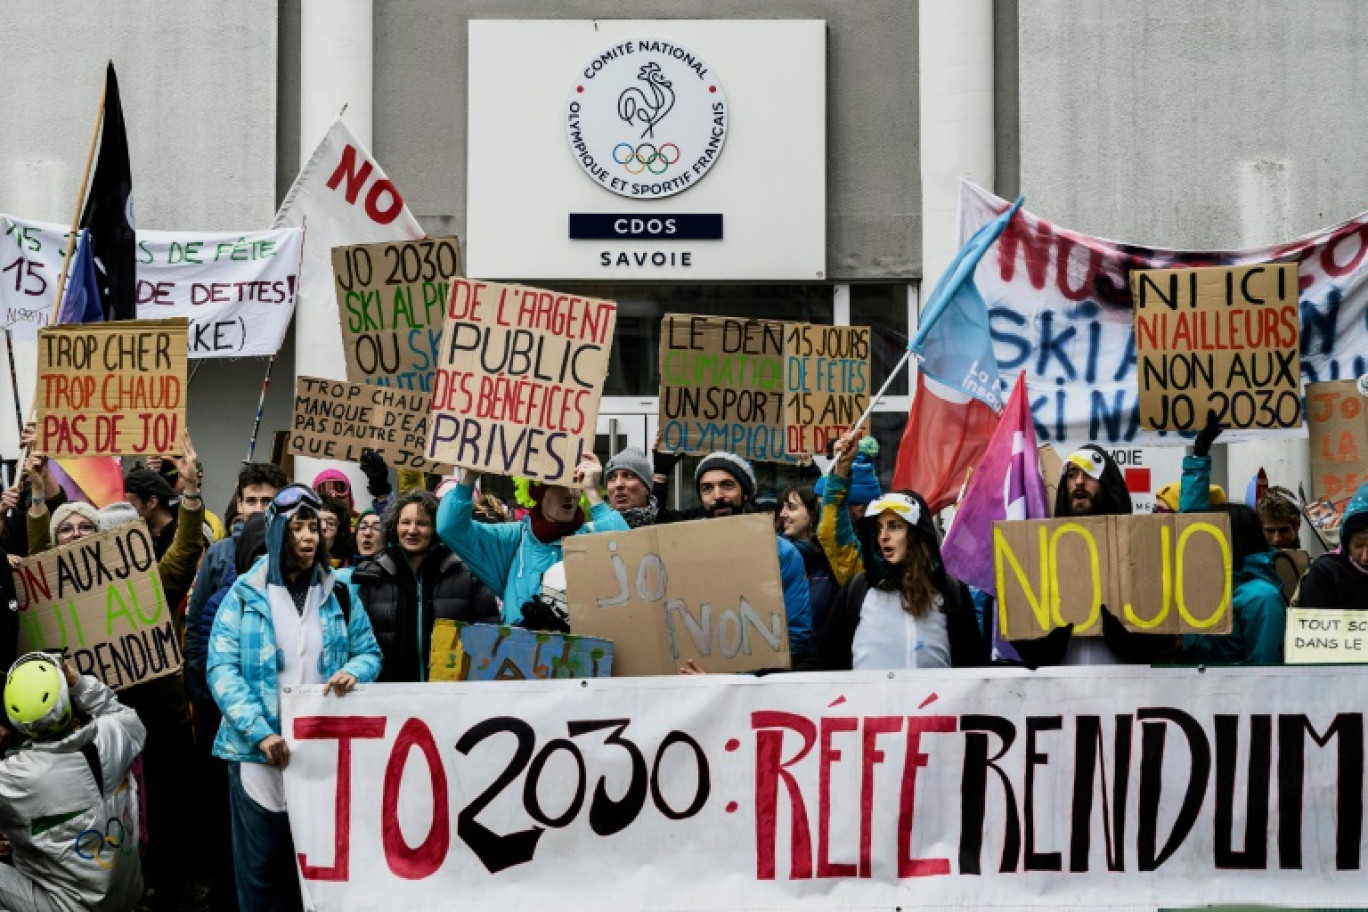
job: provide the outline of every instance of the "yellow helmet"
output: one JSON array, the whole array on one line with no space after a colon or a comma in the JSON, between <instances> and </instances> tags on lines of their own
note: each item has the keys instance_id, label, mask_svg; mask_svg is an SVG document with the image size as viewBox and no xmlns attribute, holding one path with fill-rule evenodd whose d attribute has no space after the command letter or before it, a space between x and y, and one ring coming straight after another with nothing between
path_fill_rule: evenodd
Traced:
<instances>
[{"instance_id":1,"label":"yellow helmet","mask_svg":"<svg viewBox=\"0 0 1368 912\"><path fill-rule=\"evenodd\" d=\"M17 730L35 739L50 739L65 734L72 722L72 706L66 678L60 663L50 654L34 651L19 658L10 669L4 690L4 700L6 715Z\"/></svg>"}]
</instances>

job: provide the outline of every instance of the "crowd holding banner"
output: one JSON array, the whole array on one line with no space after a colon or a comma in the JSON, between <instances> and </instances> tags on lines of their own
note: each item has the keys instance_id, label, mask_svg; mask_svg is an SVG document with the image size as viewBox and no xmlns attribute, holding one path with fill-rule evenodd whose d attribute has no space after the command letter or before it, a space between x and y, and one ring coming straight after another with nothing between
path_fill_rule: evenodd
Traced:
<instances>
[{"instance_id":1,"label":"crowd holding banner","mask_svg":"<svg viewBox=\"0 0 1368 912\"><path fill-rule=\"evenodd\" d=\"M871 329L673 312L660 321L659 441L599 457L594 439L619 313L615 301L464 276L459 238L425 238L394 184L339 119L301 173L270 230L235 233L140 232L116 271L107 234L1 216L0 299L5 327L37 338L33 425L23 428L22 481L3 494L0 664L13 663L0 779L39 750L80 754L93 739L142 757L99 782L143 806L69 834L84 877L76 888L50 876L62 808L24 804L1 873L54 907L134 908L143 887L156 908L368 908L525 907L605 895L632 908L1021 905L1021 898L1113 907L1256 901L1277 890L1327 905L1363 890L1364 731L1358 671L1274 666L1364 660L1368 641L1368 390L1348 379L1368 372L1363 218L1288 244L1243 253L1146 250L1071 233L966 183L961 192L962 251L933 292L909 352L921 365L890 491L862 426L885 378L871 375ZM324 316L338 377L298 372L281 453L357 467L374 502L358 501L349 474L247 460L220 526L199 495L202 471L186 426L191 359L276 355L294 313ZM1216 439L1300 435L1309 426L1315 497L1333 517L1339 546L1303 548L1301 499L1275 484L1244 502L1210 482ZM1163 515L1138 516L1109 444L1185 443L1195 435ZM135 458L118 502L96 509L54 474L55 458ZM681 454L694 454L692 511L670 496ZM755 463L782 465L787 489L764 491ZM191 857L196 826L210 850ZM513 503L494 494L516 476Z\"/></svg>"}]
</instances>

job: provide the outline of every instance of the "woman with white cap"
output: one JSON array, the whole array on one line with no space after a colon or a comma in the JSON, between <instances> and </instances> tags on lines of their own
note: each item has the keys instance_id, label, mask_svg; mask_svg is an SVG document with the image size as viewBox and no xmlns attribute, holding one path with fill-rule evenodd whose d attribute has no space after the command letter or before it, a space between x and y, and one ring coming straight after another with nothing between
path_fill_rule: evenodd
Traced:
<instances>
[{"instance_id":1,"label":"woman with white cap","mask_svg":"<svg viewBox=\"0 0 1368 912\"><path fill-rule=\"evenodd\" d=\"M939 538L927 505L920 495L910 491L884 495L870 503L857 528L866 552L878 559L842 587L818 638L816 649L801 666L801 670L885 670L984 666L991 660L978 625L967 585L947 574L940 556Z\"/></svg>"}]
</instances>

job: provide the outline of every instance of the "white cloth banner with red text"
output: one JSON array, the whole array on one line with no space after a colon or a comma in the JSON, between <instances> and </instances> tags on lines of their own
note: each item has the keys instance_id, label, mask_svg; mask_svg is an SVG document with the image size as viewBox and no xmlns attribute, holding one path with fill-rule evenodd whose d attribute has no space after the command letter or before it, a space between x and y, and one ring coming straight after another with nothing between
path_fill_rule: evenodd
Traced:
<instances>
[{"instance_id":1,"label":"white cloth banner with red text","mask_svg":"<svg viewBox=\"0 0 1368 912\"><path fill-rule=\"evenodd\" d=\"M1132 303L1128 278L1130 270L1297 261L1300 275L1301 365L1303 382L1358 377L1368 370L1368 213L1280 245L1233 251L1183 251L1115 242L1064 229L1022 208L978 266L975 281L987 304L999 370L1003 377L1025 369L1038 440L1067 448L1090 441L1109 447L1184 445L1191 440L1174 433L1155 433L1140 428ZM1011 203L963 180L959 200L959 239L963 244L974 232L1006 210ZM1229 438L1305 435L1304 427L1299 431L1233 432ZM1206 415L1194 416L1194 433L1205 423Z\"/></svg>"},{"instance_id":2,"label":"white cloth banner with red text","mask_svg":"<svg viewBox=\"0 0 1368 912\"><path fill-rule=\"evenodd\" d=\"M184 317L190 320L187 351L190 358L230 358L272 355L278 351L293 314L302 247L302 233L298 228L244 232L136 231L136 293L138 318L145 320ZM34 339L38 329L48 324L63 261L69 227L0 215L0 322L20 337Z\"/></svg>"},{"instance_id":3,"label":"white cloth banner with red text","mask_svg":"<svg viewBox=\"0 0 1368 912\"><path fill-rule=\"evenodd\" d=\"M1151 909L1288 898L1318 906L1360 903L1368 888L1364 864L1364 694L1368 671L1360 668L1118 669L1020 669L366 686L341 699L311 687L283 695L283 729L292 749L284 783L307 908L319 910L408 909L593 910L1069 908Z\"/></svg>"}]
</instances>

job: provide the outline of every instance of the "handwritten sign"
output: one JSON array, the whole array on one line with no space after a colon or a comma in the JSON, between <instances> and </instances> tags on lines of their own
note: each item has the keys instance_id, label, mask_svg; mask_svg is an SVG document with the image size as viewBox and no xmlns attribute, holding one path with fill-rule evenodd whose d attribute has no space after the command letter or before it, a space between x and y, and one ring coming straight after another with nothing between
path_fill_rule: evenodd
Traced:
<instances>
[{"instance_id":1,"label":"handwritten sign","mask_svg":"<svg viewBox=\"0 0 1368 912\"><path fill-rule=\"evenodd\" d=\"M600 398L607 373L617 311L615 302L522 286L457 279L452 280L432 397L432 417L427 456L432 460L501 475L521 475L552 484L570 484L581 455L592 451Z\"/></svg>"},{"instance_id":2,"label":"handwritten sign","mask_svg":"<svg viewBox=\"0 0 1368 912\"><path fill-rule=\"evenodd\" d=\"M1305 608L1290 607L1286 610L1285 643L1284 652L1286 664L1334 664L1343 663L1368 664L1368 614L1361 610Z\"/></svg>"},{"instance_id":3,"label":"handwritten sign","mask_svg":"<svg viewBox=\"0 0 1368 912\"><path fill-rule=\"evenodd\" d=\"M1341 515L1349 498L1368 478L1368 399L1360 392L1356 381L1342 380L1308 384L1306 388L1306 404L1310 438L1312 487L1315 499L1333 504L1337 515Z\"/></svg>"},{"instance_id":4,"label":"handwritten sign","mask_svg":"<svg viewBox=\"0 0 1368 912\"><path fill-rule=\"evenodd\" d=\"M863 414L869 403L870 361L870 329L866 327L840 327L791 322L785 328L785 450L792 454L819 454L825 452L828 444L843 435Z\"/></svg>"},{"instance_id":5,"label":"handwritten sign","mask_svg":"<svg viewBox=\"0 0 1368 912\"><path fill-rule=\"evenodd\" d=\"M139 320L186 317L188 356L194 358L268 356L277 352L293 315L304 233L297 228L242 232L136 232L136 300ZM29 339L48 322L69 234L68 226L0 216L0 322Z\"/></svg>"},{"instance_id":6,"label":"handwritten sign","mask_svg":"<svg viewBox=\"0 0 1368 912\"><path fill-rule=\"evenodd\" d=\"M159 578L151 537L144 522L139 521L47 551L22 561L14 574L18 598L20 651L58 650L73 661L81 673L95 675L116 690L178 672L182 662L180 646Z\"/></svg>"},{"instance_id":7,"label":"handwritten sign","mask_svg":"<svg viewBox=\"0 0 1368 912\"><path fill-rule=\"evenodd\" d=\"M455 237L391 242L332 248L332 260L348 380L431 393L451 279L462 272L459 242Z\"/></svg>"},{"instance_id":8,"label":"handwritten sign","mask_svg":"<svg viewBox=\"0 0 1368 912\"><path fill-rule=\"evenodd\" d=\"M772 523L766 516L749 515L648 527L630 532L567 537L563 542L571 630L613 641L615 673L623 676L673 674L690 658L708 672L740 672L790 666L786 615Z\"/></svg>"},{"instance_id":9,"label":"handwritten sign","mask_svg":"<svg viewBox=\"0 0 1368 912\"><path fill-rule=\"evenodd\" d=\"M1204 426L1210 409L1226 427L1263 429L1296 427L1301 423L1298 276L1296 263L1131 271L1130 281L1135 307L1135 343L1141 424L1153 430L1187 430Z\"/></svg>"},{"instance_id":10,"label":"handwritten sign","mask_svg":"<svg viewBox=\"0 0 1368 912\"><path fill-rule=\"evenodd\" d=\"M994 556L1000 628L1005 639L1031 639L1041 637L1058 627L1074 624L1073 636L1101 636L1103 610L1109 611L1129 630L1140 633L1226 634L1231 630L1232 556L1228 516L1217 514L1154 514L1150 515L1057 518L1049 520L999 521L994 523Z\"/></svg>"},{"instance_id":11,"label":"handwritten sign","mask_svg":"<svg viewBox=\"0 0 1368 912\"><path fill-rule=\"evenodd\" d=\"M185 319L50 326L39 331L37 383L35 399L37 428L34 453L59 457L178 454L185 421L187 341Z\"/></svg>"},{"instance_id":12,"label":"handwritten sign","mask_svg":"<svg viewBox=\"0 0 1368 912\"><path fill-rule=\"evenodd\" d=\"M314 458L347 462L360 462L362 448L375 449L394 467L444 474L450 470L449 466L433 463L425 458L430 399L427 393L302 376L297 379L288 448L290 453Z\"/></svg>"},{"instance_id":13,"label":"handwritten sign","mask_svg":"<svg viewBox=\"0 0 1368 912\"><path fill-rule=\"evenodd\" d=\"M486 624L473 625L447 619L434 621L431 643L428 681L567 679L609 677L612 669L613 643L597 638L530 630L502 625Z\"/></svg>"},{"instance_id":14,"label":"handwritten sign","mask_svg":"<svg viewBox=\"0 0 1368 912\"><path fill-rule=\"evenodd\" d=\"M659 425L665 449L676 452L697 453L726 450L755 461L789 461L784 444L785 428L784 323L723 317L668 314L662 319L659 355L661 376Z\"/></svg>"}]
</instances>

